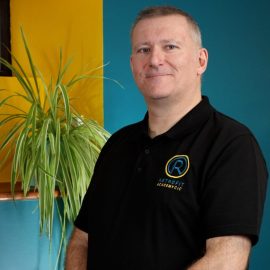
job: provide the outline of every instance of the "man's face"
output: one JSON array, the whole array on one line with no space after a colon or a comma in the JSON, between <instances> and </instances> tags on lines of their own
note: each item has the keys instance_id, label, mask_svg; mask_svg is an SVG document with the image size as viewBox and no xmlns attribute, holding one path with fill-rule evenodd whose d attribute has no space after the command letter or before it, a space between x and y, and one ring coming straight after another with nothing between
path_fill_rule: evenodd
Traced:
<instances>
[{"instance_id":1,"label":"man's face","mask_svg":"<svg viewBox=\"0 0 270 270\"><path fill-rule=\"evenodd\" d=\"M191 95L200 92L200 77L206 68L207 62L207 50L200 48L194 37L194 33L184 17L180 15L169 15L158 17L145 19L138 22L134 29L132 36L132 44L131 67L134 78L138 86L146 100L157 99L162 99L171 97L173 99L183 98L183 95Z\"/></svg>"}]
</instances>

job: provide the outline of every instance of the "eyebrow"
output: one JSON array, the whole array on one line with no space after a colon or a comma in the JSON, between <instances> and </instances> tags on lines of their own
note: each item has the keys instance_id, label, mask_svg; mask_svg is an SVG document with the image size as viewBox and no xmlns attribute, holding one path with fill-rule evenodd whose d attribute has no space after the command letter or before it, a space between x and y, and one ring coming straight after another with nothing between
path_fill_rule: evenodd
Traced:
<instances>
[{"instance_id":1,"label":"eyebrow","mask_svg":"<svg viewBox=\"0 0 270 270\"><path fill-rule=\"evenodd\" d=\"M160 41L159 42L159 43L164 44L166 44L171 43L176 44L180 46L182 46L182 42L179 41L174 39L164 39ZM146 42L148 41L137 44L132 48L135 50L137 50L139 47L144 46L150 46L151 44L151 42Z\"/></svg>"},{"instance_id":2,"label":"eyebrow","mask_svg":"<svg viewBox=\"0 0 270 270\"><path fill-rule=\"evenodd\" d=\"M165 39L160 41L162 42L160 43L165 44L172 43L176 44L180 46L182 45L182 42L178 40L172 39Z\"/></svg>"},{"instance_id":3,"label":"eyebrow","mask_svg":"<svg viewBox=\"0 0 270 270\"><path fill-rule=\"evenodd\" d=\"M152 44L149 42L141 42L143 43L139 43L133 46L133 49L136 50L140 47L143 46L149 46Z\"/></svg>"}]
</instances>

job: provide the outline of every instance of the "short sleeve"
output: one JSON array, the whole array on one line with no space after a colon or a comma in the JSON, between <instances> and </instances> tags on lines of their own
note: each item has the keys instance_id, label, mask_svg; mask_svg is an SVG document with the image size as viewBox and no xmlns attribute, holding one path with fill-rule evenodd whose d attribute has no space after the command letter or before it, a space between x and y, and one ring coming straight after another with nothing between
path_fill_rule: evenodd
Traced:
<instances>
[{"instance_id":1,"label":"short sleeve","mask_svg":"<svg viewBox=\"0 0 270 270\"><path fill-rule=\"evenodd\" d=\"M203 228L206 239L219 236L232 235L246 235L250 237L253 245L257 243L259 235L265 197L267 180L268 175L264 159L255 138L251 135L243 135L236 138L229 142L217 156L213 166L209 168L202 192L202 206Z\"/></svg>"},{"instance_id":2,"label":"short sleeve","mask_svg":"<svg viewBox=\"0 0 270 270\"><path fill-rule=\"evenodd\" d=\"M88 214L89 196L89 187L88 190L84 197L82 205L78 215L76 219L75 220L74 225L81 230L87 233L88 233Z\"/></svg>"},{"instance_id":3,"label":"short sleeve","mask_svg":"<svg viewBox=\"0 0 270 270\"><path fill-rule=\"evenodd\" d=\"M98 194L96 194L97 176L99 174L100 168L100 164L102 164L102 160L106 147L108 143L103 147L96 163L91 181L83 200L81 208L76 219L75 220L74 225L81 230L82 230L88 234L91 227L90 220L94 220L93 215L94 215L95 207L94 209L96 198L94 197L98 197Z\"/></svg>"}]
</instances>

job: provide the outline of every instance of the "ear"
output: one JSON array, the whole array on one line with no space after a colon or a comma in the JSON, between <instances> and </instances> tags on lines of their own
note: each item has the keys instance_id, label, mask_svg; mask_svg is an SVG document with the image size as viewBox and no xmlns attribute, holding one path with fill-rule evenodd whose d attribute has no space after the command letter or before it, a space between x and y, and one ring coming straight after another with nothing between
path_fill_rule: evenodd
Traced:
<instances>
[{"instance_id":1,"label":"ear","mask_svg":"<svg viewBox=\"0 0 270 270\"><path fill-rule=\"evenodd\" d=\"M199 66L197 71L197 75L202 75L206 69L207 68L208 58L208 53L206 49L204 48L200 48L199 51L199 58L198 56L199 62Z\"/></svg>"}]
</instances>

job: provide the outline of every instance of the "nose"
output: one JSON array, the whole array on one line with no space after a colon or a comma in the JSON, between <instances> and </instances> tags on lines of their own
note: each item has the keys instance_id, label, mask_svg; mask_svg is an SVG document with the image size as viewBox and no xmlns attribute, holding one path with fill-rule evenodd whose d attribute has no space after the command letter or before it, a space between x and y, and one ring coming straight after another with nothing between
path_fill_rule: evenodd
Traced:
<instances>
[{"instance_id":1,"label":"nose","mask_svg":"<svg viewBox=\"0 0 270 270\"><path fill-rule=\"evenodd\" d=\"M163 52L157 47L153 47L150 53L149 58L149 66L152 67L157 67L163 65L164 57Z\"/></svg>"}]
</instances>

